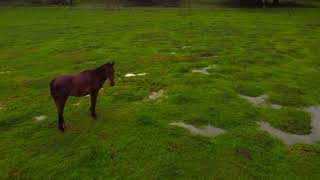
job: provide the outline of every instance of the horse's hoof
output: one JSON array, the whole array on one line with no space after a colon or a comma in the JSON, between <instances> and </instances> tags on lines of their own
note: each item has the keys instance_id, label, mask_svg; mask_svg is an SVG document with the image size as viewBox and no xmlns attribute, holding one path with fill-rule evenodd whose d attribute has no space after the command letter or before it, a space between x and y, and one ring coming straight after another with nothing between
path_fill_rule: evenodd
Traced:
<instances>
[{"instance_id":1,"label":"horse's hoof","mask_svg":"<svg viewBox=\"0 0 320 180\"><path fill-rule=\"evenodd\" d=\"M58 129L62 132L66 131L65 130L63 126L59 126Z\"/></svg>"}]
</instances>

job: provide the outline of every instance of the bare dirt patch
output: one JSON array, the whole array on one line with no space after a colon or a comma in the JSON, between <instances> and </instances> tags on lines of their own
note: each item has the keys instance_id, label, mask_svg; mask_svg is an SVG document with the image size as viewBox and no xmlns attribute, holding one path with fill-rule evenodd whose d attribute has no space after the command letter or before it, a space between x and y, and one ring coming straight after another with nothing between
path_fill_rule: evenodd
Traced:
<instances>
[{"instance_id":1,"label":"bare dirt patch","mask_svg":"<svg viewBox=\"0 0 320 180\"><path fill-rule=\"evenodd\" d=\"M100 132L102 133L97 134L97 137L102 140L105 140L110 138L111 137L109 133L105 132Z\"/></svg>"},{"instance_id":2,"label":"bare dirt patch","mask_svg":"<svg viewBox=\"0 0 320 180\"><path fill-rule=\"evenodd\" d=\"M184 128L188 130L193 134L195 134L207 137L214 137L221 134L225 133L225 130L211 126L211 125L204 126L203 128L198 128L190 124L187 124L183 122L172 122L174 123L170 123L170 125L176 126Z\"/></svg>"},{"instance_id":3,"label":"bare dirt patch","mask_svg":"<svg viewBox=\"0 0 320 180\"><path fill-rule=\"evenodd\" d=\"M298 135L284 132L271 126L269 123L265 122L260 122L260 128L268 132L283 141L285 144L290 145L300 143L310 144L313 143L320 141L320 105L316 106L314 106L306 108L304 109L311 114L311 123L312 129L310 134L306 135Z\"/></svg>"},{"instance_id":4,"label":"bare dirt patch","mask_svg":"<svg viewBox=\"0 0 320 180\"><path fill-rule=\"evenodd\" d=\"M249 160L252 160L252 157L250 152L247 148L241 147L237 149L237 154Z\"/></svg>"}]
</instances>

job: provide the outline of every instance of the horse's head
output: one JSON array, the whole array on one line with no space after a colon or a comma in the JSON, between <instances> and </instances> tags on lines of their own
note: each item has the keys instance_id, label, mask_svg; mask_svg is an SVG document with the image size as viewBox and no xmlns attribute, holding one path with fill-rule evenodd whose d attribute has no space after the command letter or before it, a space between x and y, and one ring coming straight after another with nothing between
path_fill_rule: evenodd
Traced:
<instances>
[{"instance_id":1,"label":"horse's head","mask_svg":"<svg viewBox=\"0 0 320 180\"><path fill-rule=\"evenodd\" d=\"M110 63L107 63L106 66L106 74L108 79L109 79L111 87L112 86L116 85L115 84L114 77L114 62Z\"/></svg>"}]
</instances>

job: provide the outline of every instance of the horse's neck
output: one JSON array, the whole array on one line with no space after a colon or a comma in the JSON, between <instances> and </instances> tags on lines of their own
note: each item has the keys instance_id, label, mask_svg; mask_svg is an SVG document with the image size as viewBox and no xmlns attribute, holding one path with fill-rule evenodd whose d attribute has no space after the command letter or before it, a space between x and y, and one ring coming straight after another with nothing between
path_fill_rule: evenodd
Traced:
<instances>
[{"instance_id":1,"label":"horse's neck","mask_svg":"<svg viewBox=\"0 0 320 180\"><path fill-rule=\"evenodd\" d=\"M94 71L97 77L101 82L102 84L106 81L107 77L107 76L104 69L100 68L99 68Z\"/></svg>"}]
</instances>

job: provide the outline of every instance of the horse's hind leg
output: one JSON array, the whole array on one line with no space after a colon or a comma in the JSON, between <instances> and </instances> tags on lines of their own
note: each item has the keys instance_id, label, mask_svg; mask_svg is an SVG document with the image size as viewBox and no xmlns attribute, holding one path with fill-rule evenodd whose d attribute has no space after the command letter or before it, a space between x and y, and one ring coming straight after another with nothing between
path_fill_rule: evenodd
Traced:
<instances>
[{"instance_id":1,"label":"horse's hind leg","mask_svg":"<svg viewBox=\"0 0 320 180\"><path fill-rule=\"evenodd\" d=\"M96 118L96 113L95 109L97 97L98 96L98 92L95 92L90 94L91 98L91 108L90 106L91 116L95 118Z\"/></svg>"},{"instance_id":2,"label":"horse's hind leg","mask_svg":"<svg viewBox=\"0 0 320 180\"><path fill-rule=\"evenodd\" d=\"M64 109L68 96L59 96L54 98L57 108L58 112L58 127L63 133L64 129L64 116L63 118Z\"/></svg>"}]
</instances>

